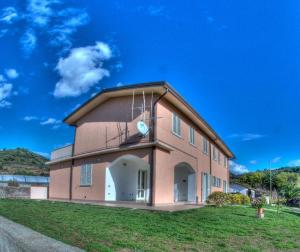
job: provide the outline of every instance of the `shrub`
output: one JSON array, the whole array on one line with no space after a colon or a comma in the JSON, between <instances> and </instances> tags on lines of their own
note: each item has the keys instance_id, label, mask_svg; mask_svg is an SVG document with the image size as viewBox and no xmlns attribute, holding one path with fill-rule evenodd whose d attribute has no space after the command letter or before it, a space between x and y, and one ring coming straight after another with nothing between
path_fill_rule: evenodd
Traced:
<instances>
[{"instance_id":1,"label":"shrub","mask_svg":"<svg viewBox=\"0 0 300 252\"><path fill-rule=\"evenodd\" d=\"M8 182L8 186L17 187L19 187L19 183L16 181L12 180Z\"/></svg>"},{"instance_id":2,"label":"shrub","mask_svg":"<svg viewBox=\"0 0 300 252\"><path fill-rule=\"evenodd\" d=\"M245 205L250 204L250 197L242 194L227 194L227 202L232 205L242 205L240 204Z\"/></svg>"},{"instance_id":3,"label":"shrub","mask_svg":"<svg viewBox=\"0 0 300 252\"><path fill-rule=\"evenodd\" d=\"M249 205L251 201L249 196L245 195L241 195L241 203L244 205Z\"/></svg>"},{"instance_id":4,"label":"shrub","mask_svg":"<svg viewBox=\"0 0 300 252\"><path fill-rule=\"evenodd\" d=\"M263 195L262 197L253 199L251 205L253 206L251 207L258 208L262 208L266 203L266 199Z\"/></svg>"},{"instance_id":5,"label":"shrub","mask_svg":"<svg viewBox=\"0 0 300 252\"><path fill-rule=\"evenodd\" d=\"M227 194L223 192L214 192L208 196L207 203L212 204L213 204L219 207L224 205L227 201Z\"/></svg>"}]
</instances>

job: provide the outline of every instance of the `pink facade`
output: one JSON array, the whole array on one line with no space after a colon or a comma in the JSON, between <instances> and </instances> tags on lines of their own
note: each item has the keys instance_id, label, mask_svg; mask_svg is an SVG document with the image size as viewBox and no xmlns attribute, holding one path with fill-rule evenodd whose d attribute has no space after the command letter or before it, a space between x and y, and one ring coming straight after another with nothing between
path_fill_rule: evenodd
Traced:
<instances>
[{"instance_id":1,"label":"pink facade","mask_svg":"<svg viewBox=\"0 0 300 252\"><path fill-rule=\"evenodd\" d=\"M211 137L215 132L193 112L181 99L176 93L170 93L170 86L165 83L156 83L143 87L125 87L121 89L111 90L99 95L87 103L65 120L69 124L74 125L76 129L73 151L71 156L49 161L51 179L49 197L54 198L101 201L124 200L144 201L156 205L178 202L200 203L205 201L208 194L214 191L223 191L229 183L228 159L234 156L220 139ZM144 121L150 128L149 134L142 136L136 126L138 121ZM180 136L173 132L173 118L174 114L180 119ZM135 90L134 104L145 106L145 113L138 109L133 109L133 90ZM193 128L193 143L190 143L191 127ZM205 152L204 139L209 141ZM216 155L212 155L214 147ZM151 111L155 112L151 118ZM144 99L141 91L144 91Z\"/></svg>"}]
</instances>

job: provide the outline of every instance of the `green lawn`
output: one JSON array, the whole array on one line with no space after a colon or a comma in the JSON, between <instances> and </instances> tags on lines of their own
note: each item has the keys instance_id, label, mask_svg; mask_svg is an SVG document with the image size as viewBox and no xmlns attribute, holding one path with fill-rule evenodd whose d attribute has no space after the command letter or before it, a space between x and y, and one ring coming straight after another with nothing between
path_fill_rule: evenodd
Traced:
<instances>
[{"instance_id":1,"label":"green lawn","mask_svg":"<svg viewBox=\"0 0 300 252\"><path fill-rule=\"evenodd\" d=\"M300 215L286 210L278 215L275 211L267 210L265 219L260 220L255 218L255 209L248 207L229 207L219 208L209 207L174 213L160 212L154 212L143 210L135 210L56 202L20 200L0 200L0 215L22 224L51 237L85 249L89 251L288 251L300 251Z\"/></svg>"}]
</instances>

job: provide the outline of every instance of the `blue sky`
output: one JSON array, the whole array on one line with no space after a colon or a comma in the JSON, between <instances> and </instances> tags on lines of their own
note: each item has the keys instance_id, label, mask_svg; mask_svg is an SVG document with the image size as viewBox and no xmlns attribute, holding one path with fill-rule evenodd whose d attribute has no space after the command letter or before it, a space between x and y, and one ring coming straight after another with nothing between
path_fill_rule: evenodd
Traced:
<instances>
[{"instance_id":1,"label":"blue sky","mask_svg":"<svg viewBox=\"0 0 300 252\"><path fill-rule=\"evenodd\" d=\"M0 69L0 148L24 147L40 153L49 153L53 148L73 142L73 129L62 124L61 120L75 108L102 88L125 84L162 80L170 82L186 99L214 128L238 157L231 167L237 171L255 170L268 167L268 162L272 159L272 167L300 164L299 144L300 140L300 118L299 114L300 102L300 52L299 41L300 25L299 1L263 1L259 0L233 1L185 1L152 1L107 1L93 0L87 1L37 0L1 0L0 5L0 46L1 50Z\"/></svg>"}]
</instances>

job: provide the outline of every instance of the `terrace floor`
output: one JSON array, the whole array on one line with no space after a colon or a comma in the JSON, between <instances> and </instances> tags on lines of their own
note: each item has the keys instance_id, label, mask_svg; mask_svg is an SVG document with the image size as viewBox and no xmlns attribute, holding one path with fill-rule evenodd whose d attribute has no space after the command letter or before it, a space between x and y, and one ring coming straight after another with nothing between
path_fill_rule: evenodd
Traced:
<instances>
[{"instance_id":1,"label":"terrace floor","mask_svg":"<svg viewBox=\"0 0 300 252\"><path fill-rule=\"evenodd\" d=\"M95 201L81 200L70 200L50 199L49 201L71 202L72 203L84 204L95 205L113 207L121 208L138 209L142 210L161 211L172 212L183 211L203 207L203 205L199 205L193 204L189 202L180 202L168 205L154 206L150 206L145 203L139 202L120 201L114 202Z\"/></svg>"}]
</instances>

